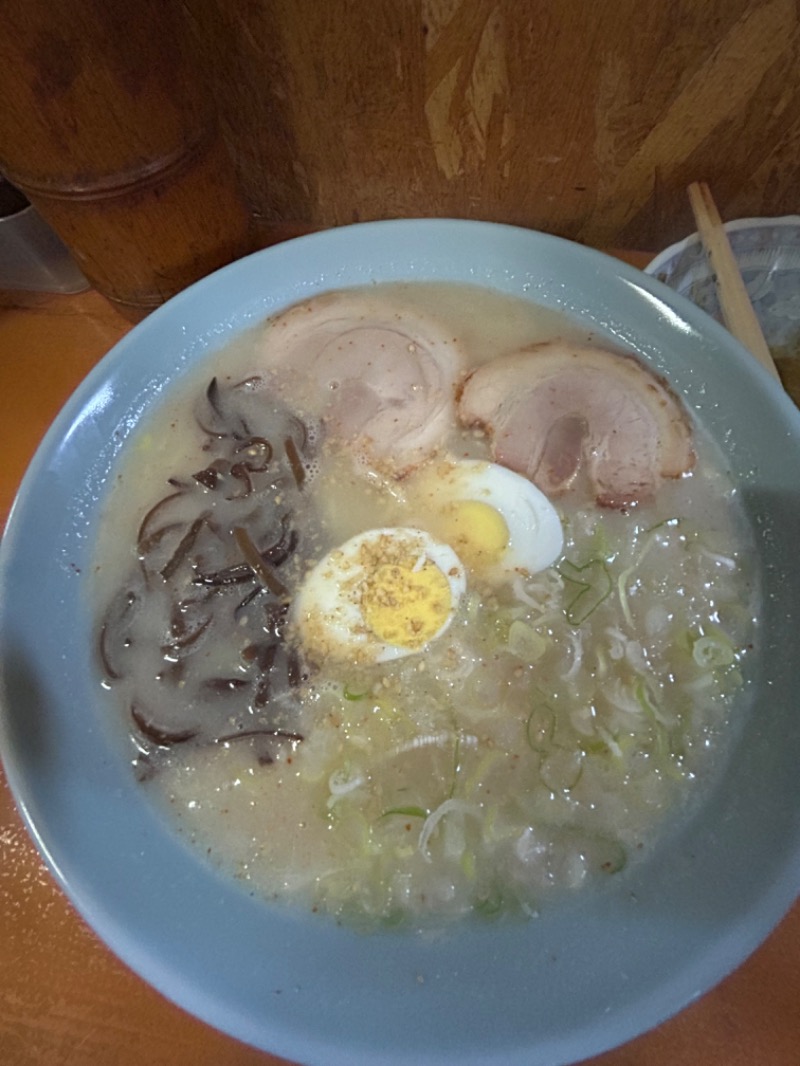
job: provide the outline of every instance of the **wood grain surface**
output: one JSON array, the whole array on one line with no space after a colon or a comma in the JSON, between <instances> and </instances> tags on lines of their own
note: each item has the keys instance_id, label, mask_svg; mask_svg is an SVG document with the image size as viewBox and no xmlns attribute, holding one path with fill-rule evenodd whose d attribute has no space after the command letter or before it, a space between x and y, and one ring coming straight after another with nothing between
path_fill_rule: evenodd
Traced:
<instances>
[{"instance_id":1,"label":"wood grain surface","mask_svg":"<svg viewBox=\"0 0 800 1066\"><path fill-rule=\"evenodd\" d=\"M529 225L598 246L660 248L694 229L685 191L692 179L708 181L724 218L798 212L800 180L800 9L796 0L528 0L276 0L233 5L220 0L185 0L184 6L246 194L259 217L331 225L384 217L452 215Z\"/></svg>"},{"instance_id":2,"label":"wood grain surface","mask_svg":"<svg viewBox=\"0 0 800 1066\"><path fill-rule=\"evenodd\" d=\"M106 293L123 302L150 306L248 241L240 191L257 219L319 227L392 217L451 216L523 224L597 246L661 248L695 229L684 190L692 180L709 183L723 218L795 213L800 207L800 5L797 0L339 0L143 0L134 7L97 0L4 0L0 55L0 166L23 187L78 257L85 273ZM218 145L217 126L223 132L227 154Z\"/></svg>"},{"instance_id":3,"label":"wood grain surface","mask_svg":"<svg viewBox=\"0 0 800 1066\"><path fill-rule=\"evenodd\" d=\"M0 771L0 1065L11 1066L279 1066L281 1060L248 1047L212 1029L164 999L118 961L77 915L44 865L24 827ZM800 1038L800 904L794 908L765 943L737 972L674 1018L628 1044L591 1061L594 1066L797 1066ZM94 291L75 296L0 294L0 442L4 459L0 467L0 522L4 523L17 485L44 431L74 388L97 361L129 329L131 324ZM643 266L648 256L628 255L628 260ZM273 234L274 239L292 233L285 226Z\"/></svg>"}]
</instances>

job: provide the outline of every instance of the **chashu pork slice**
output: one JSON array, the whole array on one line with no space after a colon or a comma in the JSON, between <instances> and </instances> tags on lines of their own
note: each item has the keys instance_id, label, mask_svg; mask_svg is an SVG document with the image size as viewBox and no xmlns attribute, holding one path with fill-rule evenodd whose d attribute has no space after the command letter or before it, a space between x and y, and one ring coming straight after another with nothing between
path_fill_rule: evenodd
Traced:
<instances>
[{"instance_id":1,"label":"chashu pork slice","mask_svg":"<svg viewBox=\"0 0 800 1066\"><path fill-rule=\"evenodd\" d=\"M562 495L574 484L582 464L599 505L621 509L654 496L661 479L677 477L691 469L694 463L691 426L685 410L670 388L634 357L553 340L492 360L478 368L466 381L459 400L459 419L467 426L480 426L488 433L494 460L531 479L548 497Z\"/></svg>"},{"instance_id":2,"label":"chashu pork slice","mask_svg":"<svg viewBox=\"0 0 800 1066\"><path fill-rule=\"evenodd\" d=\"M400 298L346 291L318 296L279 315L267 326L263 354L274 387L302 417L321 419L327 437L353 445L355 452L399 477L434 453L456 423L455 387L463 372L463 355L456 340L433 318L403 306Z\"/></svg>"}]
</instances>

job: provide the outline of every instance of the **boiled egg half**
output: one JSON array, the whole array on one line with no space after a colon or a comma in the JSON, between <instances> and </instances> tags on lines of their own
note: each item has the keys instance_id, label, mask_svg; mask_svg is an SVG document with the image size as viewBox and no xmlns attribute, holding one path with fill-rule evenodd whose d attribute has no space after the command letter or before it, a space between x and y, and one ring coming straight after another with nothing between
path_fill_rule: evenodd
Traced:
<instances>
[{"instance_id":1,"label":"boiled egg half","mask_svg":"<svg viewBox=\"0 0 800 1066\"><path fill-rule=\"evenodd\" d=\"M419 652L448 628L466 590L466 572L454 549L422 530L404 527L387 527L361 532L327 554L306 576L293 603L292 617L307 656L320 662L329 657L363 663L385 662Z\"/></svg>"},{"instance_id":2,"label":"boiled egg half","mask_svg":"<svg viewBox=\"0 0 800 1066\"><path fill-rule=\"evenodd\" d=\"M532 574L547 568L560 556L563 548L563 531L559 514L549 500L531 481L505 467L487 461L446 459L429 463L408 479L407 500L420 516L420 522L434 537L450 545L471 573L491 581L519 574Z\"/></svg>"}]
</instances>

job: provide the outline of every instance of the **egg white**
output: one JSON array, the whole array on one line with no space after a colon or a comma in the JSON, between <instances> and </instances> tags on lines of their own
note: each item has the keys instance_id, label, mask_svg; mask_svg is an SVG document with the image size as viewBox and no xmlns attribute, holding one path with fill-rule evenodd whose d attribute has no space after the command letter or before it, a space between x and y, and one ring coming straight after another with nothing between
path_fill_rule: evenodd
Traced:
<instances>
[{"instance_id":1,"label":"egg white","mask_svg":"<svg viewBox=\"0 0 800 1066\"><path fill-rule=\"evenodd\" d=\"M551 502L531 481L507 468L487 461L446 459L429 464L410 480L408 490L409 501L414 501L428 528L443 540L442 529L446 522L447 509L450 505L472 501L486 505L495 510L505 523L508 533L506 545L494 556L486 559L481 567L485 576L499 578L511 576L516 573L531 574L544 570L559 558L563 549L563 530L559 514ZM469 540L468 528L459 532Z\"/></svg>"},{"instance_id":2,"label":"egg white","mask_svg":"<svg viewBox=\"0 0 800 1066\"><path fill-rule=\"evenodd\" d=\"M448 629L466 590L466 574L462 564L450 545L439 542L424 530L402 527L387 527L363 531L328 553L306 576L293 603L292 620L307 654L313 659L349 659L361 663L386 662L420 652ZM442 622L424 643L414 647L382 640L370 627L362 610L362 596L372 573L363 563L364 548L373 549L379 545L413 557L419 569L427 562L436 567L446 581L450 600Z\"/></svg>"}]
</instances>

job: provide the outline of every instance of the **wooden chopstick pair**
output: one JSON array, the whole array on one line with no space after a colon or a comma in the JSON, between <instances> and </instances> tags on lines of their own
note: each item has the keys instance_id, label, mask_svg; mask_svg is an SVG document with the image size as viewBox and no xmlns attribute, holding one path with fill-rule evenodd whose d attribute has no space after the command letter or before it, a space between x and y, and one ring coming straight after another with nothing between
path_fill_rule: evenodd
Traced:
<instances>
[{"instance_id":1,"label":"wooden chopstick pair","mask_svg":"<svg viewBox=\"0 0 800 1066\"><path fill-rule=\"evenodd\" d=\"M778 372L758 321L720 216L707 183L697 182L688 186L688 194L700 238L716 278L716 284L722 317L727 328L758 360L769 371L780 381Z\"/></svg>"}]
</instances>

